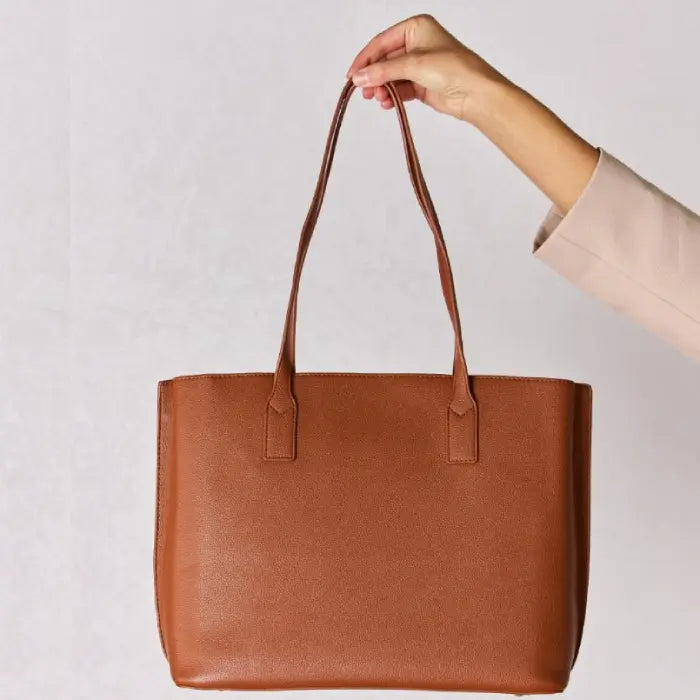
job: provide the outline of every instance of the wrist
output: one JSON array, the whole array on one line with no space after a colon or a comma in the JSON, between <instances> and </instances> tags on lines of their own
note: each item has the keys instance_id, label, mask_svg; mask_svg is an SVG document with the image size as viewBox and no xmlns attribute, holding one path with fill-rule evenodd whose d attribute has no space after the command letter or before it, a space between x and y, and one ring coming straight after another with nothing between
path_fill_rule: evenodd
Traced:
<instances>
[{"instance_id":1,"label":"wrist","mask_svg":"<svg viewBox=\"0 0 700 700\"><path fill-rule=\"evenodd\" d=\"M521 89L502 75L493 70L493 74L482 74L474 82L473 89L465 100L462 118L486 135L493 128L499 123L506 119L510 111L509 104L518 99L520 95L524 94Z\"/></svg>"}]
</instances>

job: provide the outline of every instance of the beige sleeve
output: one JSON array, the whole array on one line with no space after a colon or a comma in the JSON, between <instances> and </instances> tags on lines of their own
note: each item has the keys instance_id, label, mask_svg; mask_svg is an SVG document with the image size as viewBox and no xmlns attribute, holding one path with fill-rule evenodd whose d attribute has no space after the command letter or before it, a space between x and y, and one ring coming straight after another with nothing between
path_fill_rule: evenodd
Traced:
<instances>
[{"instance_id":1,"label":"beige sleeve","mask_svg":"<svg viewBox=\"0 0 700 700\"><path fill-rule=\"evenodd\" d=\"M585 190L570 211L563 218L555 208L551 209L537 233L534 248L535 256L582 289L634 319L692 358L700 361L700 217L643 179L608 153L601 151L598 164Z\"/></svg>"}]
</instances>

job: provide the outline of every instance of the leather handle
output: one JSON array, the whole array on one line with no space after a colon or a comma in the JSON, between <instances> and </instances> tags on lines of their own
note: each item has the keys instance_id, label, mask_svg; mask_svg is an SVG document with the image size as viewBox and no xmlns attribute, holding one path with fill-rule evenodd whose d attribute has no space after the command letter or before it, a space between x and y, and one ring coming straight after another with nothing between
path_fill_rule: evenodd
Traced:
<instances>
[{"instance_id":1,"label":"leather handle","mask_svg":"<svg viewBox=\"0 0 700 700\"><path fill-rule=\"evenodd\" d=\"M447 457L450 462L477 462L477 406L471 391L462 338L461 328L452 272L445 243L437 215L424 179L413 140L404 106L393 83L387 83L386 87L394 103L400 126L408 169L413 188L424 215L433 233L443 294L454 332L453 392L447 411ZM265 460L294 460L297 452L296 438L297 406L293 393L292 378L295 371L295 335L298 291L301 273L311 239L321 208L334 155L341 123L350 97L355 89L353 83L348 81L342 91L333 117L314 194L301 233L294 270L281 347L275 373L272 392L267 405L265 429Z\"/></svg>"}]
</instances>

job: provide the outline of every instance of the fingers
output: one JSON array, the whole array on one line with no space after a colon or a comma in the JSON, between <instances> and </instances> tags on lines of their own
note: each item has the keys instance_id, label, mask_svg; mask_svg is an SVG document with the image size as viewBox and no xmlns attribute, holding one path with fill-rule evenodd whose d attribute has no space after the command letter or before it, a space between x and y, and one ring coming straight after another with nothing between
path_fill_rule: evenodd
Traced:
<instances>
[{"instance_id":1,"label":"fingers","mask_svg":"<svg viewBox=\"0 0 700 700\"><path fill-rule=\"evenodd\" d=\"M385 109L389 109L393 108L394 104L388 90L385 86L381 86L374 88L367 88L363 89L363 96L366 99L375 99ZM394 84L400 98L404 103L415 99L422 99L416 87L411 82L402 82Z\"/></svg>"},{"instance_id":2,"label":"fingers","mask_svg":"<svg viewBox=\"0 0 700 700\"><path fill-rule=\"evenodd\" d=\"M349 77L358 70L363 68L369 64L374 63L384 58L391 52L398 50L405 50L406 28L411 19L396 24L375 36L357 55L351 65L347 73L347 77Z\"/></svg>"},{"instance_id":3,"label":"fingers","mask_svg":"<svg viewBox=\"0 0 700 700\"><path fill-rule=\"evenodd\" d=\"M355 85L362 88L377 87L391 81L413 81L419 84L423 84L424 76L421 67L422 63L417 54L405 54L395 58L371 64L353 73L351 77Z\"/></svg>"},{"instance_id":4,"label":"fingers","mask_svg":"<svg viewBox=\"0 0 700 700\"><path fill-rule=\"evenodd\" d=\"M389 107L393 106L393 102L386 87L381 86L374 88L364 88L361 93L365 99L376 99L383 107L387 102ZM407 101L419 98L412 83L406 82L404 83L399 83L395 85L402 100Z\"/></svg>"},{"instance_id":5,"label":"fingers","mask_svg":"<svg viewBox=\"0 0 700 700\"><path fill-rule=\"evenodd\" d=\"M375 88L371 87L362 89L362 94L365 99L372 99L376 97L379 102L382 102L388 99L388 93L385 88L379 87ZM398 56L405 55L405 51L404 47L399 49L395 50L388 53L385 58L389 60ZM383 89L383 96L380 100L379 94Z\"/></svg>"},{"instance_id":6,"label":"fingers","mask_svg":"<svg viewBox=\"0 0 700 700\"><path fill-rule=\"evenodd\" d=\"M416 99L421 99L414 84L409 82L403 82L395 85L399 96L402 102L407 102ZM394 102L386 87L380 87L375 90L380 92L380 96L377 99L383 108L388 110L394 108Z\"/></svg>"}]
</instances>

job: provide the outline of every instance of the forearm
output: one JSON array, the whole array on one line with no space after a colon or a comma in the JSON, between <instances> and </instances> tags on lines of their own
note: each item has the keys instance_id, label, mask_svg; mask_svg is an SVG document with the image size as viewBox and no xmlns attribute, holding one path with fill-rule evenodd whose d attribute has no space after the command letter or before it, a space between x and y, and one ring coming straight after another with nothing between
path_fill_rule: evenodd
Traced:
<instances>
[{"instance_id":1,"label":"forearm","mask_svg":"<svg viewBox=\"0 0 700 700\"><path fill-rule=\"evenodd\" d=\"M528 93L505 80L488 80L474 95L474 101L472 123L512 161L553 203L562 214L566 214L582 193L594 170L598 159L598 151L561 121L557 116Z\"/></svg>"}]
</instances>

